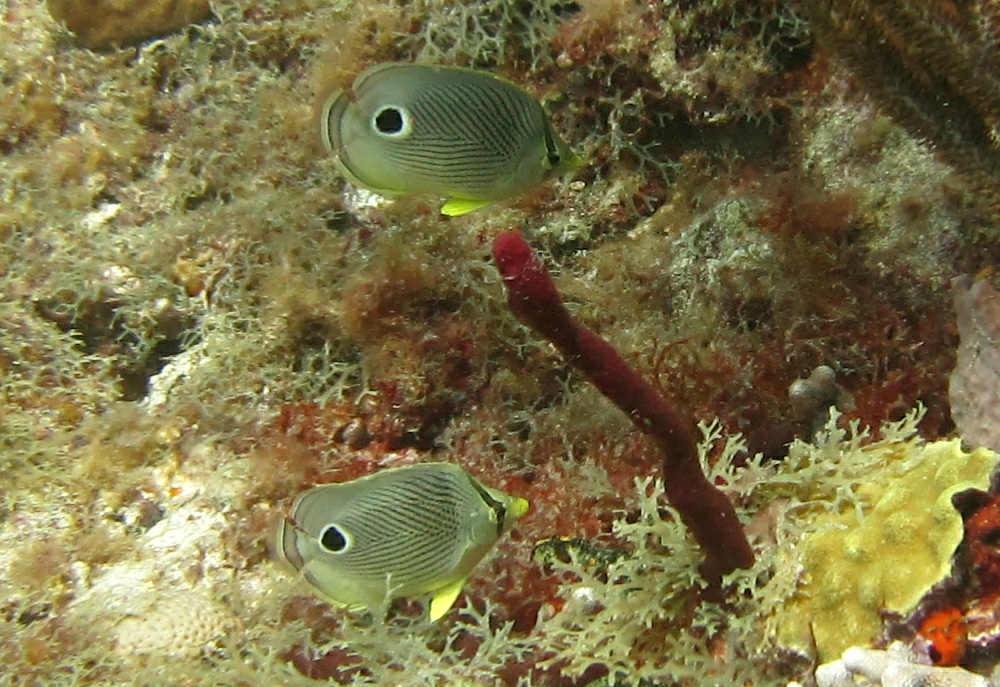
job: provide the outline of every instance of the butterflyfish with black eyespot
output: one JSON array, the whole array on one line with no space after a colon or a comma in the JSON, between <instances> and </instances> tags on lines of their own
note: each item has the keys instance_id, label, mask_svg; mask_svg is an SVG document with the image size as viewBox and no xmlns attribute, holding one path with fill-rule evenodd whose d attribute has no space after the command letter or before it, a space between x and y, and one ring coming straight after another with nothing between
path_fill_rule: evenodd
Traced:
<instances>
[{"instance_id":1,"label":"butterflyfish with black eyespot","mask_svg":"<svg viewBox=\"0 0 1000 687\"><path fill-rule=\"evenodd\" d=\"M338 169L353 183L384 195L436 195L448 198L440 211L446 215L460 215L533 188L548 179L579 167L580 160L555 132L538 99L519 86L487 72L465 68L387 62L368 69L356 78L351 88L331 93L320 109L320 134L325 147L335 156Z\"/></svg>"},{"instance_id":2,"label":"butterflyfish with black eyespot","mask_svg":"<svg viewBox=\"0 0 1000 687\"><path fill-rule=\"evenodd\" d=\"M278 550L320 596L337 605L356 610L378 608L396 598L430 596L429 619L438 620L452 606L473 569L497 541L530 507L526 500L486 486L456 465L445 463L426 463L384 470L352 481L317 486L298 495L278 532Z\"/></svg>"}]
</instances>

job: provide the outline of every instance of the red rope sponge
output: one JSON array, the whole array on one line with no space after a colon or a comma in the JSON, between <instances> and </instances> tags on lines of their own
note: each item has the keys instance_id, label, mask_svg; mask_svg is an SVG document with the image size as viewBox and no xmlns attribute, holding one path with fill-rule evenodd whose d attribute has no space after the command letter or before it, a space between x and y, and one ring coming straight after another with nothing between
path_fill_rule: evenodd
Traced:
<instances>
[{"instance_id":1,"label":"red rope sponge","mask_svg":"<svg viewBox=\"0 0 1000 687\"><path fill-rule=\"evenodd\" d=\"M655 440L664 456L664 478L667 497L704 552L706 558L699 570L712 591L719 592L722 576L738 568L748 568L753 564L754 555L730 500L707 479L700 466L692 422L680 414L670 401L628 364L608 342L574 320L563 304L560 294L541 260L517 231L498 234L493 243L493 257L507 289L509 308L520 322L547 339L603 394L628 415L636 426Z\"/></svg>"}]
</instances>

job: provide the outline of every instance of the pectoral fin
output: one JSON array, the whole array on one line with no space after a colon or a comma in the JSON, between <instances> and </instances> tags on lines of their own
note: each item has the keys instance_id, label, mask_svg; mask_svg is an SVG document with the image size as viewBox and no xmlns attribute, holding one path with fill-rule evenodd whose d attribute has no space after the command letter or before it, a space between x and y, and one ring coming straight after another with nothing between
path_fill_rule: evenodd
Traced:
<instances>
[{"instance_id":1,"label":"pectoral fin","mask_svg":"<svg viewBox=\"0 0 1000 687\"><path fill-rule=\"evenodd\" d=\"M467 578L462 578L438 590L434 594L430 603L429 614L430 621L434 622L443 616L451 607L455 602L461 591L465 583Z\"/></svg>"}]
</instances>

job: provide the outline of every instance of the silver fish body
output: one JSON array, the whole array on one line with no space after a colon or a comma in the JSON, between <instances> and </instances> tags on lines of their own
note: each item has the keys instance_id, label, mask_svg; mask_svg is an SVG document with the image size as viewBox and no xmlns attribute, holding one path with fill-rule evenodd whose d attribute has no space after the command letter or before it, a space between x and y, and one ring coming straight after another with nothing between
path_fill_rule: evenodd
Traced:
<instances>
[{"instance_id":1,"label":"silver fish body","mask_svg":"<svg viewBox=\"0 0 1000 687\"><path fill-rule=\"evenodd\" d=\"M338 605L354 608L374 608L393 598L432 594L430 614L433 621L450 608L473 568L514 521L528 509L527 501L485 486L457 466L445 463L428 463L389 469L349 482L316 486L299 495L278 534L278 550L321 596Z\"/></svg>"},{"instance_id":2,"label":"silver fish body","mask_svg":"<svg viewBox=\"0 0 1000 687\"><path fill-rule=\"evenodd\" d=\"M353 182L384 194L423 194L445 196L452 200L441 209L446 214L459 214L530 189L550 177L578 167L580 161L554 131L539 101L521 87L488 73L465 68L396 63L377 65L358 76L350 90L334 92L324 103L320 117L321 137L327 149L335 155L340 169Z\"/></svg>"}]
</instances>

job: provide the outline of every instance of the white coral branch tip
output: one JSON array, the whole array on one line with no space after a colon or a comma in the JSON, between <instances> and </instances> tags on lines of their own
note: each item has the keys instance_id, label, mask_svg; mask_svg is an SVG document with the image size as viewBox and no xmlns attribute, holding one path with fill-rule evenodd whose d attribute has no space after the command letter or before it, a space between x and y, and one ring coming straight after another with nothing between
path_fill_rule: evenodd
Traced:
<instances>
[{"instance_id":1,"label":"white coral branch tip","mask_svg":"<svg viewBox=\"0 0 1000 687\"><path fill-rule=\"evenodd\" d=\"M906 656L906 652L892 647L888 651L876 650L852 646L843 653L841 659L824 664L817 668L815 675L817 687L997 687L994 683L982 676L958 667L938 667L916 663Z\"/></svg>"}]
</instances>

